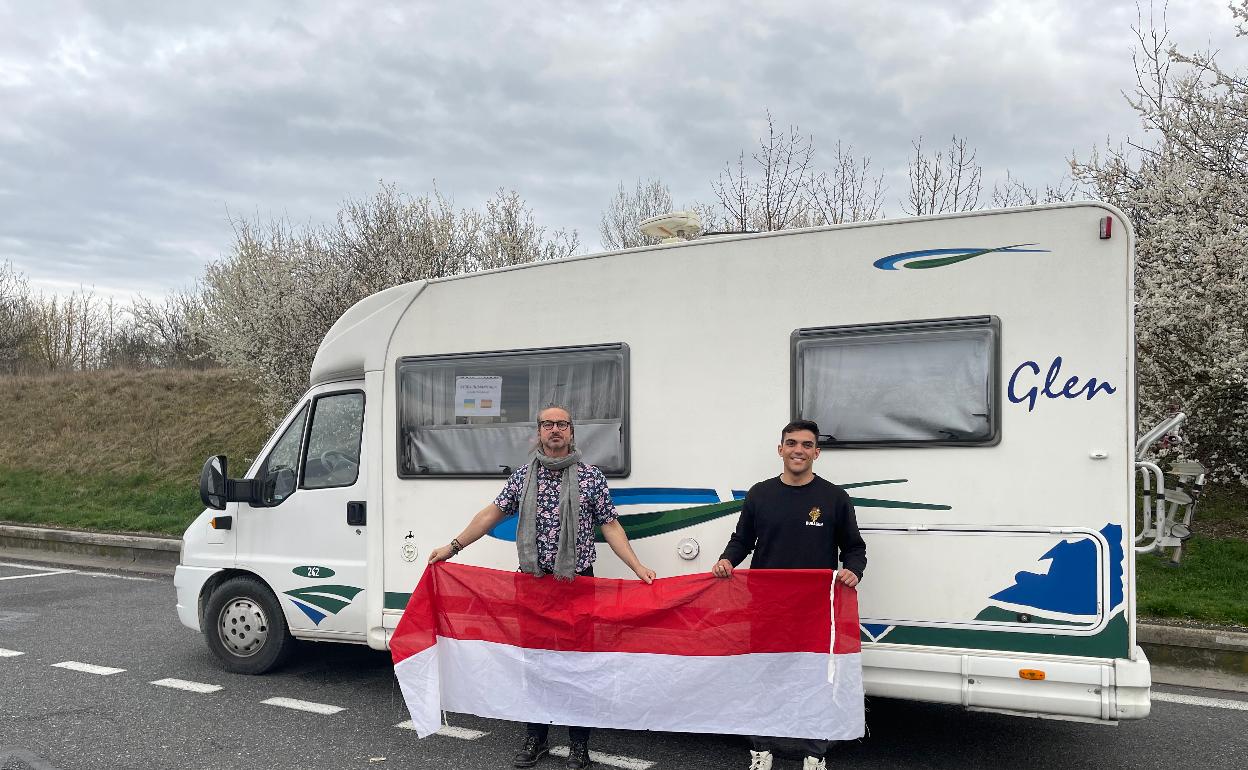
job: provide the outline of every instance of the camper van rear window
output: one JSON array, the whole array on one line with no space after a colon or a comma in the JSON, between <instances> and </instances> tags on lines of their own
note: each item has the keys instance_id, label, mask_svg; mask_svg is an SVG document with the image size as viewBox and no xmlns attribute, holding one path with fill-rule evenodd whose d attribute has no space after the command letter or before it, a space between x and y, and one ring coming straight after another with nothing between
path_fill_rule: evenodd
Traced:
<instances>
[{"instance_id":1,"label":"camper van rear window","mask_svg":"<svg viewBox=\"0 0 1248 770\"><path fill-rule=\"evenodd\" d=\"M820 428L820 446L831 447L989 445L999 441L997 399L999 319L984 317L803 329L792 334L793 408L794 418L815 420Z\"/></svg>"},{"instance_id":2,"label":"camper van rear window","mask_svg":"<svg viewBox=\"0 0 1248 770\"><path fill-rule=\"evenodd\" d=\"M482 353L405 357L398 361L398 474L405 478L440 476L505 476L525 462L536 445L538 411L551 403L566 407L573 415L575 442L585 461L599 467L606 475L618 477L628 474L628 346L621 344Z\"/></svg>"}]
</instances>

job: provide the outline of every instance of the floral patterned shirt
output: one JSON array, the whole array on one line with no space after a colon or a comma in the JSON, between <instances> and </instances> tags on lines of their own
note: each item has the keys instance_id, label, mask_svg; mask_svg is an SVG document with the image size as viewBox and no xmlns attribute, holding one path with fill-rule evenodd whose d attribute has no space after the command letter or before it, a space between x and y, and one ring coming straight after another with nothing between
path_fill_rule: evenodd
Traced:
<instances>
[{"instance_id":1,"label":"floral patterned shirt","mask_svg":"<svg viewBox=\"0 0 1248 770\"><path fill-rule=\"evenodd\" d=\"M576 540L576 572L583 572L592 566L596 557L594 528L617 520L618 514L611 498L605 477L598 468L582 462L577 465L581 499ZM560 525L558 509L563 471L547 469L539 466L536 473L537 491L537 511L536 522L538 562L540 567L553 572L557 553ZM517 515L529 466L524 465L514 471L494 502L507 516Z\"/></svg>"}]
</instances>

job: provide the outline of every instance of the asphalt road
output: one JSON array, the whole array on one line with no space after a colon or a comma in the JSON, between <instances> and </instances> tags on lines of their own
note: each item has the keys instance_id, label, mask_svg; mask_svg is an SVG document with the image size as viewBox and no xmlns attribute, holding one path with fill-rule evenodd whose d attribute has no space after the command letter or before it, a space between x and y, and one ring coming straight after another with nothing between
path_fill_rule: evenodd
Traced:
<instances>
[{"instance_id":1,"label":"asphalt road","mask_svg":"<svg viewBox=\"0 0 1248 770\"><path fill-rule=\"evenodd\" d=\"M220 669L199 635L178 624L172 579L5 562L0 563L0 770L115 768L507 768L522 731L516 724L452 714L447 719L461 737L438 735L422 740L400 726L408 717L386 653L342 645L306 644L288 667L260 678L231 674ZM868 700L869 738L835 747L830 767L1017 768L1049 767L1248 768L1248 695L1159 686L1151 718L1114 727L966 712L958 708L880 699ZM738 737L598 730L590 743L619 767L692 770L749 766L745 742ZM321 714L264 702L278 697L324 706ZM170 679L221 688L204 693L153 682ZM776 768L800 768L800 758L777 762ZM539 768L562 768L562 759L547 758ZM119 669L111 674L73 664ZM557 730L551 738L563 743L567 736Z\"/></svg>"}]
</instances>

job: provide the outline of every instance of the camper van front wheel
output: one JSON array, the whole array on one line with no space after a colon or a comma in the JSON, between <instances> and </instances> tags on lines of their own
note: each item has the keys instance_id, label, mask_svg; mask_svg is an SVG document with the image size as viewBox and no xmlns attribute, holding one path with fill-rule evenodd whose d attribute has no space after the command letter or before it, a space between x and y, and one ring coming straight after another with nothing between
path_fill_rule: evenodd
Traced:
<instances>
[{"instance_id":1,"label":"camper van front wheel","mask_svg":"<svg viewBox=\"0 0 1248 770\"><path fill-rule=\"evenodd\" d=\"M280 665L292 651L295 643L288 630L283 613L275 596L261 581L252 577L240 576L228 580L214 590L206 606L204 630L208 646L231 672L250 674L262 674Z\"/></svg>"}]
</instances>

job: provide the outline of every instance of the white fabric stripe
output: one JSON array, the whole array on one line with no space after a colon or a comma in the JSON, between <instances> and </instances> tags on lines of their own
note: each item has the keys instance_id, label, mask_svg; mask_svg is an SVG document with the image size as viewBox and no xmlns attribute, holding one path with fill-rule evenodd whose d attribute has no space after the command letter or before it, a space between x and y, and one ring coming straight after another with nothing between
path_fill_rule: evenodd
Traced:
<instances>
[{"instance_id":1,"label":"white fabric stripe","mask_svg":"<svg viewBox=\"0 0 1248 770\"><path fill-rule=\"evenodd\" d=\"M589 755L592 762L620 768L627 770L647 770L655 764L655 762L628 757L608 754L590 750ZM550 748L550 755L565 758L569 755L569 746L558 746Z\"/></svg>"},{"instance_id":2,"label":"white fabric stripe","mask_svg":"<svg viewBox=\"0 0 1248 770\"><path fill-rule=\"evenodd\" d=\"M261 701L262 704L326 715L331 715L346 710L342 707L282 697L276 697Z\"/></svg>"},{"instance_id":3,"label":"white fabric stripe","mask_svg":"<svg viewBox=\"0 0 1248 770\"><path fill-rule=\"evenodd\" d=\"M14 657L19 656L24 654L24 652L13 650L8 649L0 648L0 657Z\"/></svg>"},{"instance_id":4,"label":"white fabric stripe","mask_svg":"<svg viewBox=\"0 0 1248 770\"><path fill-rule=\"evenodd\" d=\"M150 682L150 684L193 692L200 693L210 693L222 690L222 686L172 678L167 678Z\"/></svg>"},{"instance_id":5,"label":"white fabric stripe","mask_svg":"<svg viewBox=\"0 0 1248 770\"><path fill-rule=\"evenodd\" d=\"M51 665L55 667L71 670L99 675L111 675L124 672L126 669L102 666L72 661L67 661Z\"/></svg>"},{"instance_id":6,"label":"white fabric stripe","mask_svg":"<svg viewBox=\"0 0 1248 770\"><path fill-rule=\"evenodd\" d=\"M1248 711L1248 701L1221 699L1153 691L1150 696L1152 700L1189 705L1236 710Z\"/></svg>"},{"instance_id":7,"label":"white fabric stripe","mask_svg":"<svg viewBox=\"0 0 1248 770\"><path fill-rule=\"evenodd\" d=\"M424 666L436 660L443 687L441 709L491 718L624 729L719 733L841 740L860 738L865 731L860 654L838 655L835 683L828 683L827 655L819 653L759 653L735 656L687 656L634 653L574 652L523 649L491 642L439 638ZM420 704L429 695L429 672L403 669L413 658L426 655L429 649L395 667L414 720L420 709L436 718L438 705Z\"/></svg>"},{"instance_id":8,"label":"white fabric stripe","mask_svg":"<svg viewBox=\"0 0 1248 770\"><path fill-rule=\"evenodd\" d=\"M395 673L409 711L413 718L411 728L417 732L418 737L423 738L438 731L441 726L440 683L439 670L439 644L408 657L395 665Z\"/></svg>"}]
</instances>

